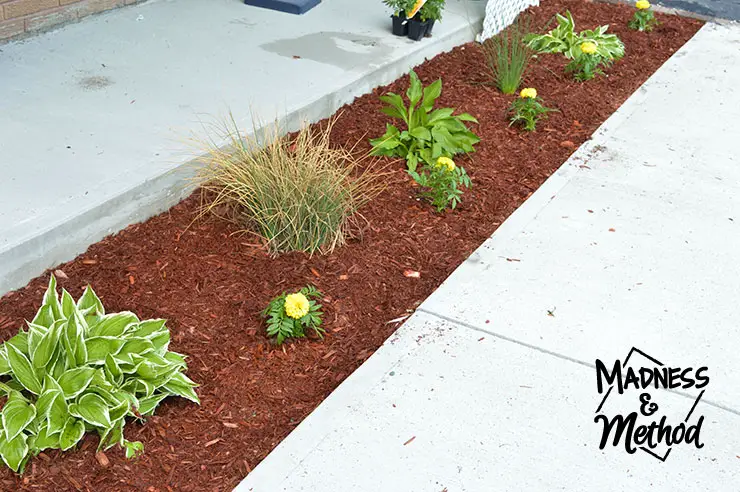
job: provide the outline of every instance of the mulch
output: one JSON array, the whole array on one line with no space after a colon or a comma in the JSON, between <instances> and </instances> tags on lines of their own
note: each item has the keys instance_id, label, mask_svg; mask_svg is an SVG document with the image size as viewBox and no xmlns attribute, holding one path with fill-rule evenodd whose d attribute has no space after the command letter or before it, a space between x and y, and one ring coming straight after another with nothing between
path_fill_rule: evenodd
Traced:
<instances>
[{"instance_id":1,"label":"mulch","mask_svg":"<svg viewBox=\"0 0 740 492\"><path fill-rule=\"evenodd\" d=\"M108 311L132 310L142 317L168 317L173 350L189 355L189 376L203 386L197 389L203 404L199 407L177 398L168 399L145 425L128 423L126 438L144 442L145 454L130 462L115 448L96 458L97 437L87 436L78 451L63 453L53 450L33 459L24 476L18 478L4 466L0 472L1 490L169 491L230 490L355 369L374 352L398 326L387 322L411 312L582 144L609 115L702 26L700 21L658 14L661 24L652 34L634 32L625 27L633 11L630 7L570 0L545 0L540 8L532 9L534 27L544 26L556 12L572 11L579 30L606 23L626 44L627 56L596 80L579 84L563 74L564 58L552 54L538 57L526 78L525 85L537 88L546 105L558 109L532 134L508 128L507 109L513 96L503 96L488 84L481 52L471 43L423 63L416 71L426 85L441 76L445 85L439 104L471 113L481 121L473 130L483 139L472 156L458 160L475 182L456 211L438 214L417 199L400 162L394 162L390 187L361 212L369 223L361 238L327 256L294 254L270 258L252 237L235 234L233 226L213 218L190 225L199 201L193 196L165 213L102 240L78 258L55 268L65 273L59 283L76 297L89 282L102 298ZM309 283L315 284L325 295L327 337L323 340L303 340L275 348L266 337L259 313L274 295ZM368 149L367 137L380 135L388 118L379 112L378 96L387 91L405 92L407 76L356 100L342 110L334 129L333 142L349 146L362 139L361 149ZM0 299L0 339L9 339L37 310L49 274ZM417 279L403 274L408 270L421 273Z\"/></svg>"}]
</instances>

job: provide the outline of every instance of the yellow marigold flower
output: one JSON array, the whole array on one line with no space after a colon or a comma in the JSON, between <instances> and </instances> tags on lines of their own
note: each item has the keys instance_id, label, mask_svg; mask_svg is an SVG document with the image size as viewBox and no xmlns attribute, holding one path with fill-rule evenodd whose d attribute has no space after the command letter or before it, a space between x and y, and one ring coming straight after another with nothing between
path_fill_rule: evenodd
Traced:
<instances>
[{"instance_id":1,"label":"yellow marigold flower","mask_svg":"<svg viewBox=\"0 0 740 492\"><path fill-rule=\"evenodd\" d=\"M285 303L285 311L288 316L295 319L299 319L308 314L310 307L309 302L305 295L301 293L294 293L286 296Z\"/></svg>"},{"instance_id":2,"label":"yellow marigold flower","mask_svg":"<svg viewBox=\"0 0 740 492\"><path fill-rule=\"evenodd\" d=\"M520 97L523 98L528 98L533 99L537 98L537 90L534 88L524 88L520 93Z\"/></svg>"},{"instance_id":3,"label":"yellow marigold flower","mask_svg":"<svg viewBox=\"0 0 740 492\"><path fill-rule=\"evenodd\" d=\"M646 10L650 8L651 6L650 2L647 0L638 0L635 5L638 10Z\"/></svg>"},{"instance_id":4,"label":"yellow marigold flower","mask_svg":"<svg viewBox=\"0 0 740 492\"><path fill-rule=\"evenodd\" d=\"M596 53L597 49L597 47L595 43L586 41L588 42L581 43L581 51L585 54L592 54Z\"/></svg>"},{"instance_id":5,"label":"yellow marigold flower","mask_svg":"<svg viewBox=\"0 0 740 492\"><path fill-rule=\"evenodd\" d=\"M437 161L437 167L446 167L447 170L451 172L452 171L456 168L456 166L453 160L447 157L442 156L444 157L439 157Z\"/></svg>"}]
</instances>

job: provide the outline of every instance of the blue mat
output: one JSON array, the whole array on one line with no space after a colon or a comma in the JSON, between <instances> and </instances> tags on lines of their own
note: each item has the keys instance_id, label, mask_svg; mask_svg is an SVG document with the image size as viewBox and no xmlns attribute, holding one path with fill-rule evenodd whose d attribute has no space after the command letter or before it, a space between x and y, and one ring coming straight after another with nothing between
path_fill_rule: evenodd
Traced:
<instances>
[{"instance_id":1,"label":"blue mat","mask_svg":"<svg viewBox=\"0 0 740 492\"><path fill-rule=\"evenodd\" d=\"M322 0L245 0L244 4L280 11L295 14L302 14L319 4Z\"/></svg>"}]
</instances>

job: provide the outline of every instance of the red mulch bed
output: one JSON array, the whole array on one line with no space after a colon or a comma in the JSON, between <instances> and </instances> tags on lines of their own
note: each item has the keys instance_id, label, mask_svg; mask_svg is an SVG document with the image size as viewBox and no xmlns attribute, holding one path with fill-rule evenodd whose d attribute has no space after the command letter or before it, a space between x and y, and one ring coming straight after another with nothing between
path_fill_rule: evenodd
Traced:
<instances>
[{"instance_id":1,"label":"red mulch bed","mask_svg":"<svg viewBox=\"0 0 740 492\"><path fill-rule=\"evenodd\" d=\"M214 219L189 227L198 201L192 198L142 224L135 225L94 245L76 260L57 267L69 277L59 283L77 297L85 284L92 284L110 311L133 310L143 317L166 317L173 335L172 349L190 356L189 376L200 384L201 407L176 398L168 399L146 425L130 423L126 428L127 439L144 441L145 455L129 462L118 448L106 452L110 463L104 467L94 456L98 438L88 436L77 452L47 452L34 459L21 479L4 467L0 471L0 488L7 490L171 491L230 490L359 365L370 356L397 327L386 322L412 311L485 239L662 64L702 26L697 20L658 15L662 25L650 34L632 32L625 27L633 11L630 7L569 0L546 1L533 11L535 27L543 26L555 13L571 9L580 30L608 23L626 44L627 56L597 80L579 84L563 74L564 58L553 55L539 56L526 79L526 85L536 87L548 106L559 109L531 135L508 127L506 111L511 99L482 84L486 75L480 52L472 43L426 62L416 70L426 84L441 76L445 84L440 104L472 113L482 122L474 129L483 139L469 160L462 161L475 183L456 212L438 215L416 199L399 161L390 188L362 211L370 223L362 238L328 256L286 255L271 259L247 236L232 235L233 227ZM266 339L259 313L274 294L314 282L325 294L327 339L298 341L277 349ZM387 118L379 112L378 94L406 91L407 77L349 104L335 126L334 141L345 145L382 133ZM44 275L0 299L0 339L8 339L37 310L48 276ZM420 279L403 276L407 269L421 272Z\"/></svg>"}]
</instances>

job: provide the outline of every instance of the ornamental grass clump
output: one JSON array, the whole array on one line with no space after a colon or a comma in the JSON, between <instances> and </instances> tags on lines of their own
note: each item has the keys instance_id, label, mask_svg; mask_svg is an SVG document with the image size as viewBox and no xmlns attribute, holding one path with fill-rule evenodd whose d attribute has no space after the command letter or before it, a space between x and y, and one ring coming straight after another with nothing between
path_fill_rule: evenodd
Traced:
<instances>
[{"instance_id":1,"label":"ornamental grass clump","mask_svg":"<svg viewBox=\"0 0 740 492\"><path fill-rule=\"evenodd\" d=\"M447 208L454 209L460 203L464 188L470 188L472 183L464 168L456 165L452 159L442 155L433 164L425 163L418 171L409 171L410 176L422 187L421 196L432 204L439 213Z\"/></svg>"},{"instance_id":2,"label":"ornamental grass clump","mask_svg":"<svg viewBox=\"0 0 740 492\"><path fill-rule=\"evenodd\" d=\"M525 88L520 93L520 97L514 100L510 108L511 117L511 121L510 125L517 124L522 126L524 130L530 131L534 131L539 120L546 116L547 113L555 110L545 107L542 103L535 88Z\"/></svg>"},{"instance_id":3,"label":"ornamental grass clump","mask_svg":"<svg viewBox=\"0 0 740 492\"><path fill-rule=\"evenodd\" d=\"M127 417L139 419L152 415L160 402L169 396L179 396L200 404L194 389L197 385L184 374L187 369L184 356L168 350L170 334L163 319L140 320L131 312L106 314L102 303L89 285L76 303L65 289L59 298L55 279L52 275L41 307L27 328L0 346L0 394L7 398L1 412L0 441L0 456L5 464L13 470L22 473L29 460L46 449L68 450L76 446L88 431L100 435L99 450L121 445L128 459L144 451L142 443L125 440L123 432Z\"/></svg>"},{"instance_id":4,"label":"ornamental grass clump","mask_svg":"<svg viewBox=\"0 0 740 492\"><path fill-rule=\"evenodd\" d=\"M347 149L330 146L330 136L335 120L317 130L305 124L294 136L282 136L278 124L268 126L260 137L243 137L232 119L217 136L230 144L224 148L213 142L206 144L206 155L200 159L203 165L199 169L195 181L202 189L203 205L200 216L210 212L232 221L244 231L254 233L262 238L272 254L294 251L329 253L346 241L358 227L358 210L381 192L385 185L383 172L378 171L373 162L358 155L354 148Z\"/></svg>"},{"instance_id":5,"label":"ornamental grass clump","mask_svg":"<svg viewBox=\"0 0 740 492\"><path fill-rule=\"evenodd\" d=\"M655 17L654 13L651 9L651 3L647 0L638 0L635 4L636 10L632 19L628 23L628 27L633 30L649 32L659 23Z\"/></svg>"},{"instance_id":6,"label":"ornamental grass clump","mask_svg":"<svg viewBox=\"0 0 740 492\"><path fill-rule=\"evenodd\" d=\"M289 294L285 292L272 300L262 314L266 319L268 337L274 337L278 345L282 344L287 338L305 338L307 330L313 330L315 334L321 338L326 331L321 327L323 314L321 310L322 306L317 301L323 294L313 286L309 285L296 292Z\"/></svg>"},{"instance_id":7,"label":"ornamental grass clump","mask_svg":"<svg viewBox=\"0 0 740 492\"><path fill-rule=\"evenodd\" d=\"M504 94L514 94L518 88L531 60L535 52L525 44L524 40L530 24L529 17L520 16L514 24L495 36L484 41L481 46L492 82Z\"/></svg>"}]
</instances>

